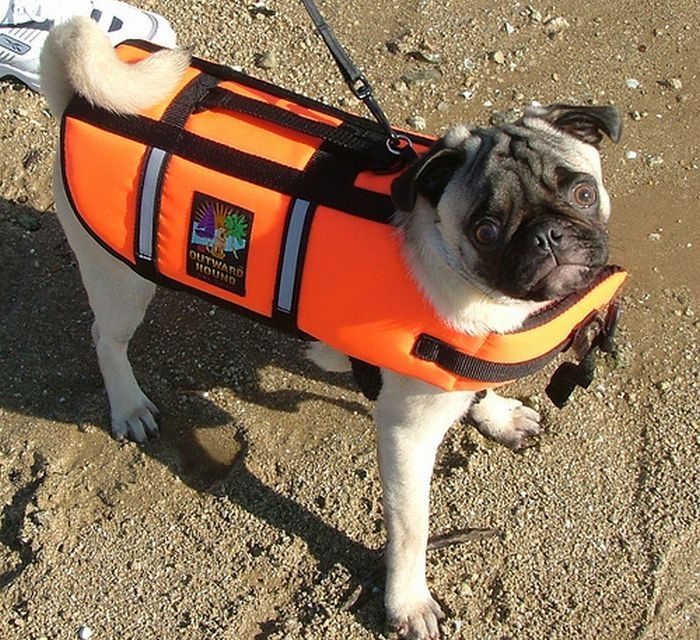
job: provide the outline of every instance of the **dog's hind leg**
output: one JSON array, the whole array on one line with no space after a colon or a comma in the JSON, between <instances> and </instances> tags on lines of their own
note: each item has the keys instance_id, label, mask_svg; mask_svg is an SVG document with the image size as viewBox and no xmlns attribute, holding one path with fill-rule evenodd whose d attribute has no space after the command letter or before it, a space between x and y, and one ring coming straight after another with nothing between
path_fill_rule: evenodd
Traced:
<instances>
[{"instance_id":1,"label":"dog's hind leg","mask_svg":"<svg viewBox=\"0 0 700 640\"><path fill-rule=\"evenodd\" d=\"M127 354L128 344L134 332L141 322L155 291L155 285L139 276L100 246L86 231L79 222L67 201L63 189L56 188L56 210L69 243L78 260L81 275L95 319L91 330L101 371L109 399L113 435L118 439L129 438L140 443L157 434L158 426L156 421L157 409L140 388L134 376ZM54 175L55 185L60 184L60 172Z\"/></svg>"},{"instance_id":2,"label":"dog's hind leg","mask_svg":"<svg viewBox=\"0 0 700 640\"><path fill-rule=\"evenodd\" d=\"M378 431L379 462L383 493L384 513L388 539L386 552L387 574L385 597L388 624L399 632L400 636L424 640L438 638L438 622L444 615L429 592L425 575L426 548L429 530L429 498L430 482L437 449L450 425L467 410L473 396L472 392L456 392L448 393L421 381L405 377L383 370L383 386L374 412Z\"/></svg>"},{"instance_id":3,"label":"dog's hind leg","mask_svg":"<svg viewBox=\"0 0 700 640\"><path fill-rule=\"evenodd\" d=\"M109 258L116 263L109 266L108 278L96 277L92 274L83 275L83 280L95 318L92 328L92 335L110 405L112 432L117 439L128 438L140 443L158 434L157 417L158 409L143 392L137 382L128 358L127 350L130 339L142 320L155 291L155 285L141 278L109 255L104 252L103 257Z\"/></svg>"}]
</instances>

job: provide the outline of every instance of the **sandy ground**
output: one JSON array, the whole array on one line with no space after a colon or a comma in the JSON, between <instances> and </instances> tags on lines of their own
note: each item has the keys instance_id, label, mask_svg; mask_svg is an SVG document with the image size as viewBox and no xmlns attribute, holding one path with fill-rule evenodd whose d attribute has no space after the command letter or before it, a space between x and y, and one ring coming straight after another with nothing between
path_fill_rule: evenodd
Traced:
<instances>
[{"instance_id":1,"label":"sandy ground","mask_svg":"<svg viewBox=\"0 0 700 640\"><path fill-rule=\"evenodd\" d=\"M132 359L143 386L163 411L163 438L143 447L117 443L109 437L106 399L88 334L91 318L73 258L53 214L49 175L56 128L41 97L7 81L0 83L0 190L0 638L29 640L75 638L86 625L97 639L383 638L380 556L383 534L370 407L345 376L324 374L301 359L301 344L180 294L161 292L133 344ZM697 640L700 636L700 459L698 349L700 157L698 5L686 0L560 1L556 6L457 1L326 1L322 8L358 63L365 68L393 122L437 133L459 120L480 124L514 113L530 100L613 103L626 115L624 139L604 149L604 164L613 201L612 258L633 272L626 292L620 356L602 363L594 385L558 412L542 394L546 374L519 384L513 392L543 408L548 431L539 446L517 455L486 441L467 425L456 425L441 449L433 484L432 529L437 534L467 527L496 528L499 536L430 553L428 574L433 590L451 616L442 628L446 638L562 640ZM247 3L206 0L144 0L141 4L165 14L195 54L225 63L339 106L359 111L296 1L269 0L272 16L252 16ZM271 70L255 66L264 52L274 52Z\"/></svg>"}]
</instances>

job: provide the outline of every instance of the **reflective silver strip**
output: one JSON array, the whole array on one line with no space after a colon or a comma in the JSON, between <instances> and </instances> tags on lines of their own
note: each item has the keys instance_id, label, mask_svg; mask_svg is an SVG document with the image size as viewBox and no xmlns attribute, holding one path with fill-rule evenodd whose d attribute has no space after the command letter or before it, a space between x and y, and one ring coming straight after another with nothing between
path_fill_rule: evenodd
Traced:
<instances>
[{"instance_id":1,"label":"reflective silver strip","mask_svg":"<svg viewBox=\"0 0 700 640\"><path fill-rule=\"evenodd\" d=\"M147 158L141 188L139 211L138 252L139 257L146 260L153 260L154 219L160 194L159 186L162 169L168 153L160 148L152 147Z\"/></svg>"},{"instance_id":2,"label":"reflective silver strip","mask_svg":"<svg viewBox=\"0 0 700 640\"><path fill-rule=\"evenodd\" d=\"M311 203L305 200L297 199L293 204L286 235L280 275L277 303L277 309L287 313L291 313L297 274L297 269L303 234Z\"/></svg>"}]
</instances>

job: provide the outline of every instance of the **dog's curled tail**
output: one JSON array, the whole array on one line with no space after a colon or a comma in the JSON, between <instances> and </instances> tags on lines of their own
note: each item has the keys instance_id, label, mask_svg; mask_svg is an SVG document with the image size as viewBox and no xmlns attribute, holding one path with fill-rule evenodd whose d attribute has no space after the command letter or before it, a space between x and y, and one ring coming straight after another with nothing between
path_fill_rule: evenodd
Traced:
<instances>
[{"instance_id":1,"label":"dog's curled tail","mask_svg":"<svg viewBox=\"0 0 700 640\"><path fill-rule=\"evenodd\" d=\"M86 17L76 17L53 28L47 38L40 57L40 71L42 87L54 115L59 118L75 92L81 95L94 105L121 114L132 114L148 108L163 100L177 85L190 62L190 53L183 49L161 50L134 64L126 63L118 58L108 38L94 21Z\"/></svg>"}]
</instances>

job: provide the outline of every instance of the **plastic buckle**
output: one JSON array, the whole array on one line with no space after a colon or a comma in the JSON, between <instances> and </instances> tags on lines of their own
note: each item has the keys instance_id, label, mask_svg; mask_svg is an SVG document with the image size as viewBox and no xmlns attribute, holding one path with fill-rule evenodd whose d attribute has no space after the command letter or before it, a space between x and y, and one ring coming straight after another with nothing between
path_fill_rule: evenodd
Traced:
<instances>
[{"instance_id":1,"label":"plastic buckle","mask_svg":"<svg viewBox=\"0 0 700 640\"><path fill-rule=\"evenodd\" d=\"M359 76L352 84L351 89L353 93L356 97L362 101L367 100L372 94L372 88L368 80L363 76Z\"/></svg>"},{"instance_id":2,"label":"plastic buckle","mask_svg":"<svg viewBox=\"0 0 700 640\"><path fill-rule=\"evenodd\" d=\"M592 349L578 365L571 362L564 362L556 369L545 389L546 394L557 408L561 409L565 406L576 387L587 389L593 381L595 373L595 349Z\"/></svg>"},{"instance_id":3,"label":"plastic buckle","mask_svg":"<svg viewBox=\"0 0 700 640\"><path fill-rule=\"evenodd\" d=\"M615 339L621 313L621 306L617 300L613 300L610 304L606 315L601 333L599 348L606 353L614 353L615 349Z\"/></svg>"}]
</instances>

